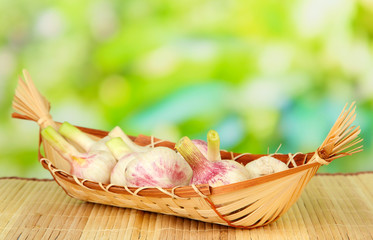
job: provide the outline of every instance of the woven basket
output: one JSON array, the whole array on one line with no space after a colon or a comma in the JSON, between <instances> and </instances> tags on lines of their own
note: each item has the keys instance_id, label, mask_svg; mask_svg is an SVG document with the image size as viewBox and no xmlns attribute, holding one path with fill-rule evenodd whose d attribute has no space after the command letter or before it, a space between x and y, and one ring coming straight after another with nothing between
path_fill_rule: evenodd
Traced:
<instances>
[{"instance_id":1,"label":"woven basket","mask_svg":"<svg viewBox=\"0 0 373 240\"><path fill-rule=\"evenodd\" d=\"M335 159L361 151L361 146L348 151L341 152L363 141L357 138L360 132L359 127L349 127L355 118L353 104L348 109L344 109L322 145L314 152L305 154L301 153L295 154L277 154L271 155L289 165L290 169L265 176L237 183L212 188L208 185L196 185L175 187L171 189L161 188L136 188L99 183L75 177L70 174L69 164L40 136L39 147L39 160L44 168L48 170L56 181L69 196L85 201L160 213L173 215L213 223L243 228L252 228L265 225L274 221L287 211L300 196L307 183L315 174L321 165L326 164ZM58 127L60 123L54 122L49 114L49 103L35 88L27 72L25 72L26 83L21 78L13 104L14 109L20 113L13 113L13 118L27 119L35 121L43 128L48 125ZM157 139L149 136L140 135L136 137L129 136L137 145L163 146L174 149L174 143ZM234 153L221 150L222 159L229 159L245 164L264 155ZM89 134L92 138L97 139L104 137L108 132L86 128L78 127L83 131ZM26 95L31 96L28 100Z\"/></svg>"}]
</instances>

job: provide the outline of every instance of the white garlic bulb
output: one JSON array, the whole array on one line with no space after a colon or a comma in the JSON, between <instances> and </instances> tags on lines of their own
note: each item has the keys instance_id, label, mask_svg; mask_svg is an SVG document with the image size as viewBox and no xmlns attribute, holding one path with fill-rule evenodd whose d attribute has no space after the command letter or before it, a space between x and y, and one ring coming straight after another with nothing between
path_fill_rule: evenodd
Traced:
<instances>
[{"instance_id":1,"label":"white garlic bulb","mask_svg":"<svg viewBox=\"0 0 373 240\"><path fill-rule=\"evenodd\" d=\"M246 164L245 166L249 173L250 177L250 178L254 178L259 177L270 174L282 171L289 169L287 165L281 161L273 157L269 156L264 156L257 159Z\"/></svg>"},{"instance_id":2,"label":"white garlic bulb","mask_svg":"<svg viewBox=\"0 0 373 240\"><path fill-rule=\"evenodd\" d=\"M186 161L178 154L174 150L164 147L148 148L149 151L135 152L122 140L124 139L117 137L119 138L113 138L109 141L106 144L118 161L111 174L111 184L124 185L132 187L162 187L166 188L178 186L188 185L193 174L192 170Z\"/></svg>"},{"instance_id":3,"label":"white garlic bulb","mask_svg":"<svg viewBox=\"0 0 373 240\"><path fill-rule=\"evenodd\" d=\"M47 128L43 129L41 133L44 139L48 141L54 149L60 153L62 157L68 161L71 165L71 174L76 176L80 178L86 179L97 182L105 183L109 183L110 177L110 173L116 163L116 161L112 154L106 151L98 150L91 151L86 153L81 153L73 146L69 143L52 127L48 126Z\"/></svg>"},{"instance_id":4,"label":"white garlic bulb","mask_svg":"<svg viewBox=\"0 0 373 240\"><path fill-rule=\"evenodd\" d=\"M220 144L220 138L216 131L211 130L208 134L208 139L207 150L204 141L199 140L198 142L192 141L187 137L183 137L175 146L179 152L191 166L193 170L193 176L191 182L193 184L208 184L213 187L244 181L249 179L249 175L244 166L233 160L221 160L219 144ZM197 146L193 143L197 143Z\"/></svg>"},{"instance_id":5,"label":"white garlic bulb","mask_svg":"<svg viewBox=\"0 0 373 240\"><path fill-rule=\"evenodd\" d=\"M118 161L114 168L113 168L111 172L110 183L117 185L123 186L127 185L125 174L127 165L130 161L135 160L132 149L126 144L123 144L123 140L117 137L115 137L106 143L107 146Z\"/></svg>"},{"instance_id":6,"label":"white garlic bulb","mask_svg":"<svg viewBox=\"0 0 373 240\"><path fill-rule=\"evenodd\" d=\"M165 147L157 147L148 152L140 153L136 153L132 156L137 160L130 161L127 166L126 173L127 186L140 187L144 186L151 187L155 187L157 186L167 188L189 185L193 174L193 172L191 168L185 160L173 150Z\"/></svg>"},{"instance_id":7,"label":"white garlic bulb","mask_svg":"<svg viewBox=\"0 0 373 240\"><path fill-rule=\"evenodd\" d=\"M81 178L103 183L110 183L110 173L115 165L117 161L113 161L113 156L106 151L97 150L87 153L83 153L70 156L73 160L72 163L72 167L71 174Z\"/></svg>"}]
</instances>

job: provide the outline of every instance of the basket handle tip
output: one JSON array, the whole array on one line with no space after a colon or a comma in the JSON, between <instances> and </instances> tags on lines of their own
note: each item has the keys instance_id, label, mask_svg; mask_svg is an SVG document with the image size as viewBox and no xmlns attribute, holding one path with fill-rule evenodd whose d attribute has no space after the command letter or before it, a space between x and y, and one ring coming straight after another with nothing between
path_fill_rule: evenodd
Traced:
<instances>
[{"instance_id":1,"label":"basket handle tip","mask_svg":"<svg viewBox=\"0 0 373 240\"><path fill-rule=\"evenodd\" d=\"M12 115L13 118L32 120L38 123L42 128L46 127L50 125L56 129L56 124L49 113L50 108L50 104L48 100L40 93L33 82L29 73L26 69L22 69L24 80L20 76L13 100L12 106L15 112Z\"/></svg>"},{"instance_id":2,"label":"basket handle tip","mask_svg":"<svg viewBox=\"0 0 373 240\"><path fill-rule=\"evenodd\" d=\"M358 137L361 131L360 126L351 126L356 118L356 101L353 101L348 108L348 103L345 105L341 113L322 144L315 152L314 156L310 159L309 163L317 162L323 165L327 165L333 160L347 155L351 155L358 152L361 152L363 145L358 145L364 140ZM351 150L352 147L356 147Z\"/></svg>"}]
</instances>

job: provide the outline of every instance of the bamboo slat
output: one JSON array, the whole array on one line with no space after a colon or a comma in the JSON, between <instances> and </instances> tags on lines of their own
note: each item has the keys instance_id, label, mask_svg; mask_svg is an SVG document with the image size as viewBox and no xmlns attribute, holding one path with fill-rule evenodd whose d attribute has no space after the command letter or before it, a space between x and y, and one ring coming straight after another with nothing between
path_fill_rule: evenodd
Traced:
<instances>
[{"instance_id":1,"label":"bamboo slat","mask_svg":"<svg viewBox=\"0 0 373 240\"><path fill-rule=\"evenodd\" d=\"M320 174L312 178L299 199L279 220L268 225L249 230L234 228L187 219L131 209L91 203L68 197L60 187L52 180L5 178L0 179L0 239L126 239L248 239L373 239L373 184L373 172L354 174Z\"/></svg>"}]
</instances>

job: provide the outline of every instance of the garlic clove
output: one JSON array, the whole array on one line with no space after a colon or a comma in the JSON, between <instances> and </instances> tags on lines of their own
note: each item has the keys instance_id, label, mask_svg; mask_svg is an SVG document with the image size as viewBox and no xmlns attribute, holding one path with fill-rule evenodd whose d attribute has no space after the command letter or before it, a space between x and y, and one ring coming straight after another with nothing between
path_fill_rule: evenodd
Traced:
<instances>
[{"instance_id":1,"label":"garlic clove","mask_svg":"<svg viewBox=\"0 0 373 240\"><path fill-rule=\"evenodd\" d=\"M269 156L264 156L257 159L246 164L245 167L248 171L250 175L250 178L255 178L274 173L282 171L289 169L287 165L281 161L273 157Z\"/></svg>"}]
</instances>

